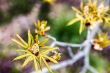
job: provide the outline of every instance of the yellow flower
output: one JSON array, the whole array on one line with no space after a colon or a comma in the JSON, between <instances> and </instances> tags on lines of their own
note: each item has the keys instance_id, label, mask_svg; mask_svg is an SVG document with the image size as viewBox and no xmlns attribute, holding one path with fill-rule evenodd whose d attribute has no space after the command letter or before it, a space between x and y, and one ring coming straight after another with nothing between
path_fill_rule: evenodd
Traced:
<instances>
[{"instance_id":1,"label":"yellow flower","mask_svg":"<svg viewBox=\"0 0 110 73\"><path fill-rule=\"evenodd\" d=\"M107 12L109 11L109 7L107 5L105 8L104 3L104 1L102 1L97 7L97 0L92 1L94 2L90 1L84 6L82 1L80 5L80 10L76 9L78 8L72 7L72 8L76 13L76 18L71 20L68 24L69 25L71 25L75 23L76 22L80 21L80 28L79 33L81 33L84 29L86 27L90 28L92 30L94 26L94 22L99 21L99 20L105 22L109 22L110 21L110 17L107 16Z\"/></svg>"},{"instance_id":2,"label":"yellow flower","mask_svg":"<svg viewBox=\"0 0 110 73\"><path fill-rule=\"evenodd\" d=\"M97 38L93 40L92 44L93 42L93 48L97 50L103 50L103 48L107 47L110 43L110 41L107 36L107 34L103 33L102 34L98 34Z\"/></svg>"},{"instance_id":3,"label":"yellow flower","mask_svg":"<svg viewBox=\"0 0 110 73\"><path fill-rule=\"evenodd\" d=\"M50 56L52 58L58 61L61 59L61 54L59 53L55 53L54 55ZM52 62L48 59L45 61L50 62Z\"/></svg>"},{"instance_id":4,"label":"yellow flower","mask_svg":"<svg viewBox=\"0 0 110 73\"><path fill-rule=\"evenodd\" d=\"M39 19L37 23L35 23L36 30L35 28L35 33L39 34L40 35L45 35L45 32L49 30L50 28L51 27L47 26L47 21L42 20L44 21L39 21Z\"/></svg>"},{"instance_id":5,"label":"yellow flower","mask_svg":"<svg viewBox=\"0 0 110 73\"><path fill-rule=\"evenodd\" d=\"M43 62L51 73L52 71L48 64L46 60L47 60L47 59L51 61L49 62L58 63L57 61L60 59L58 59L52 58L51 56L55 56L57 54L54 54L50 56L49 55L47 55L53 51L57 50L58 48L57 47L53 48L45 45L48 40L49 39L43 39L43 41L39 41L38 35L35 36L35 39L30 32L29 30L28 33L28 43L23 40L18 34L16 35L21 42L17 41L18 40L12 39L12 40L19 45L25 49L23 50L18 50L16 51L23 52L24 52L24 54L15 58L14 60L19 60L23 58L26 58L23 64L23 67L27 65L30 61L33 61L34 62L34 66L36 70L37 71L38 71L38 67L39 65L41 70L42 68L42 64ZM59 52L58 55L59 56L60 56Z\"/></svg>"},{"instance_id":6,"label":"yellow flower","mask_svg":"<svg viewBox=\"0 0 110 73\"><path fill-rule=\"evenodd\" d=\"M52 4L57 0L44 0L44 2L48 2L48 3Z\"/></svg>"}]
</instances>

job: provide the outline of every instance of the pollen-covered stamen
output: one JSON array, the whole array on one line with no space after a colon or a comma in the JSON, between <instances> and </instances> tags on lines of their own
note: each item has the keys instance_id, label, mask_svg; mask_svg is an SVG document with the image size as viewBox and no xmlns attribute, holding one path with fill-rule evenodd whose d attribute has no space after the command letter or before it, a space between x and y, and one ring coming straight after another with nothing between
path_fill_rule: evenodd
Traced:
<instances>
[{"instance_id":1,"label":"pollen-covered stamen","mask_svg":"<svg viewBox=\"0 0 110 73\"><path fill-rule=\"evenodd\" d=\"M99 39L102 43L104 40L103 38L99 38Z\"/></svg>"},{"instance_id":2,"label":"pollen-covered stamen","mask_svg":"<svg viewBox=\"0 0 110 73\"><path fill-rule=\"evenodd\" d=\"M37 56L39 55L39 47L37 43L33 44L32 47L28 50L30 51Z\"/></svg>"},{"instance_id":3,"label":"pollen-covered stamen","mask_svg":"<svg viewBox=\"0 0 110 73\"><path fill-rule=\"evenodd\" d=\"M89 9L88 6L85 6L84 9L84 16L87 17L88 17L89 13Z\"/></svg>"}]
</instances>

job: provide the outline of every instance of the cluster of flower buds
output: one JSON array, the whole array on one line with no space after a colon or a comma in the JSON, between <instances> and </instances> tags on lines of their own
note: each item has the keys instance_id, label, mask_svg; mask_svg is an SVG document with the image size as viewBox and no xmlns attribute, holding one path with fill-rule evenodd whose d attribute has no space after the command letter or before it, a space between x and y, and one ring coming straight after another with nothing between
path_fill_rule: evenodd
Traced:
<instances>
[{"instance_id":1,"label":"cluster of flower buds","mask_svg":"<svg viewBox=\"0 0 110 73\"><path fill-rule=\"evenodd\" d=\"M12 39L13 41L25 49L21 50L19 50L17 51L24 52L24 54L15 58L14 60L18 60L24 58L26 58L23 64L23 67L27 65L30 61L33 61L34 63L34 65L37 72L39 67L38 67L39 65L41 70L43 62L51 73L52 71L48 64L49 62L58 63L57 61L59 61L61 57L59 52L57 52L58 48L56 47L51 47L45 44L48 42L48 39L44 36L46 31L47 31L51 28L50 27L46 27L47 23L47 21L41 21L41 22L38 20L37 24L35 23L36 28L35 31L36 34L34 38L30 31L29 29L28 34L28 42L25 42L17 33L17 36L20 41L20 43L18 40L14 39ZM53 51L57 51L51 55L47 55ZM41 38L42 36L43 38L43 40L40 40L39 38L39 34Z\"/></svg>"},{"instance_id":2,"label":"cluster of flower buds","mask_svg":"<svg viewBox=\"0 0 110 73\"><path fill-rule=\"evenodd\" d=\"M35 33L36 33L40 35L45 35L45 32L51 29L49 28L51 27L47 26L47 21L41 21L40 23L39 19L37 23L35 23L36 30L35 28Z\"/></svg>"}]
</instances>

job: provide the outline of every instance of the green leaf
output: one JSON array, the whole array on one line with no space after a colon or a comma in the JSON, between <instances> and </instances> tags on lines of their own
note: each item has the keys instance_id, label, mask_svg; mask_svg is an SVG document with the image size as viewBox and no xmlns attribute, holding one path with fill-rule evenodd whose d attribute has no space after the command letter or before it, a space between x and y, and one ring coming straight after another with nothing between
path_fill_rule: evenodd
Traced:
<instances>
[{"instance_id":1,"label":"green leaf","mask_svg":"<svg viewBox=\"0 0 110 73\"><path fill-rule=\"evenodd\" d=\"M79 21L81 19L77 18L74 18L76 19L72 19L67 25L69 26Z\"/></svg>"},{"instance_id":2,"label":"green leaf","mask_svg":"<svg viewBox=\"0 0 110 73\"><path fill-rule=\"evenodd\" d=\"M48 59L52 62L55 63L59 63L54 59L45 55L44 57Z\"/></svg>"},{"instance_id":3,"label":"green leaf","mask_svg":"<svg viewBox=\"0 0 110 73\"><path fill-rule=\"evenodd\" d=\"M42 58L44 62L44 63L48 69L49 71L49 72L53 73L50 67L44 58L42 56Z\"/></svg>"},{"instance_id":4,"label":"green leaf","mask_svg":"<svg viewBox=\"0 0 110 73\"><path fill-rule=\"evenodd\" d=\"M20 56L19 56L14 59L15 60L19 60L30 55L31 54L25 54Z\"/></svg>"},{"instance_id":5,"label":"green leaf","mask_svg":"<svg viewBox=\"0 0 110 73\"><path fill-rule=\"evenodd\" d=\"M32 56L29 56L24 62L22 66L23 67L25 67L29 62L33 60Z\"/></svg>"},{"instance_id":6,"label":"green leaf","mask_svg":"<svg viewBox=\"0 0 110 73\"><path fill-rule=\"evenodd\" d=\"M14 39L11 40L16 43L22 47L25 48L27 48L27 46L26 46Z\"/></svg>"}]
</instances>

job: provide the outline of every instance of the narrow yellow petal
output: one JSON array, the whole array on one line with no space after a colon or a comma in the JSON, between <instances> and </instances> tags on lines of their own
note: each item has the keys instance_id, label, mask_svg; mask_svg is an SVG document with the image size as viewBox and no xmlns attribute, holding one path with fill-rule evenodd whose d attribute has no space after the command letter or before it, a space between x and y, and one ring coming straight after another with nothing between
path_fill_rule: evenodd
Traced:
<instances>
[{"instance_id":1,"label":"narrow yellow petal","mask_svg":"<svg viewBox=\"0 0 110 73\"><path fill-rule=\"evenodd\" d=\"M31 52L27 50L17 50L15 51L21 52L30 53L31 55Z\"/></svg>"},{"instance_id":2,"label":"narrow yellow petal","mask_svg":"<svg viewBox=\"0 0 110 73\"><path fill-rule=\"evenodd\" d=\"M50 27L48 25L45 29L45 31L51 30L50 29Z\"/></svg>"},{"instance_id":3,"label":"narrow yellow petal","mask_svg":"<svg viewBox=\"0 0 110 73\"><path fill-rule=\"evenodd\" d=\"M40 57L39 60L40 69L42 70L42 57Z\"/></svg>"},{"instance_id":4,"label":"narrow yellow petal","mask_svg":"<svg viewBox=\"0 0 110 73\"><path fill-rule=\"evenodd\" d=\"M49 48L48 50L44 50L39 53L43 54L46 54L55 50L60 49L58 48Z\"/></svg>"},{"instance_id":5,"label":"narrow yellow petal","mask_svg":"<svg viewBox=\"0 0 110 73\"><path fill-rule=\"evenodd\" d=\"M35 57L33 57L34 61L34 66L37 73L38 71L38 67L37 62Z\"/></svg>"},{"instance_id":6,"label":"narrow yellow petal","mask_svg":"<svg viewBox=\"0 0 110 73\"><path fill-rule=\"evenodd\" d=\"M29 62L33 60L33 59L30 55L24 62L22 66L23 67L25 67Z\"/></svg>"},{"instance_id":7,"label":"narrow yellow petal","mask_svg":"<svg viewBox=\"0 0 110 73\"><path fill-rule=\"evenodd\" d=\"M72 8L76 13L81 14L83 13L76 8L74 7L72 7Z\"/></svg>"},{"instance_id":8,"label":"narrow yellow petal","mask_svg":"<svg viewBox=\"0 0 110 73\"><path fill-rule=\"evenodd\" d=\"M38 39L38 35L36 35L35 38L36 43L38 43L39 37Z\"/></svg>"},{"instance_id":9,"label":"narrow yellow petal","mask_svg":"<svg viewBox=\"0 0 110 73\"><path fill-rule=\"evenodd\" d=\"M48 69L49 71L49 72L53 73L51 69L45 59L42 57L42 58L44 62L44 63Z\"/></svg>"},{"instance_id":10,"label":"narrow yellow petal","mask_svg":"<svg viewBox=\"0 0 110 73\"><path fill-rule=\"evenodd\" d=\"M39 46L42 46L46 44L48 40L49 39L44 39L44 40L40 42Z\"/></svg>"},{"instance_id":11,"label":"narrow yellow petal","mask_svg":"<svg viewBox=\"0 0 110 73\"><path fill-rule=\"evenodd\" d=\"M17 60L19 60L30 55L31 54L26 54L19 56L14 59L14 61Z\"/></svg>"},{"instance_id":12,"label":"narrow yellow petal","mask_svg":"<svg viewBox=\"0 0 110 73\"><path fill-rule=\"evenodd\" d=\"M11 40L13 41L19 45L24 48L27 48L27 46L26 46L14 39Z\"/></svg>"},{"instance_id":13,"label":"narrow yellow petal","mask_svg":"<svg viewBox=\"0 0 110 73\"><path fill-rule=\"evenodd\" d=\"M47 24L47 21L43 20L42 22L41 20L41 25L44 25L44 28Z\"/></svg>"},{"instance_id":14,"label":"narrow yellow petal","mask_svg":"<svg viewBox=\"0 0 110 73\"><path fill-rule=\"evenodd\" d=\"M29 47L34 43L34 39L29 29L28 32L28 47Z\"/></svg>"},{"instance_id":15,"label":"narrow yellow petal","mask_svg":"<svg viewBox=\"0 0 110 73\"><path fill-rule=\"evenodd\" d=\"M32 46L31 45L31 39L30 34L30 30L28 30L28 47Z\"/></svg>"},{"instance_id":16,"label":"narrow yellow petal","mask_svg":"<svg viewBox=\"0 0 110 73\"><path fill-rule=\"evenodd\" d=\"M48 59L52 62L55 63L59 63L54 59L45 55L44 57Z\"/></svg>"},{"instance_id":17,"label":"narrow yellow petal","mask_svg":"<svg viewBox=\"0 0 110 73\"><path fill-rule=\"evenodd\" d=\"M83 9L83 1L81 0L80 7L80 8L83 12L84 7Z\"/></svg>"},{"instance_id":18,"label":"narrow yellow petal","mask_svg":"<svg viewBox=\"0 0 110 73\"><path fill-rule=\"evenodd\" d=\"M82 22L80 25L79 34L81 34L85 27L85 26Z\"/></svg>"},{"instance_id":19,"label":"narrow yellow petal","mask_svg":"<svg viewBox=\"0 0 110 73\"><path fill-rule=\"evenodd\" d=\"M51 48L48 46L41 46L41 48L46 49Z\"/></svg>"},{"instance_id":20,"label":"narrow yellow petal","mask_svg":"<svg viewBox=\"0 0 110 73\"><path fill-rule=\"evenodd\" d=\"M32 34L30 33L31 40L31 44L34 44L34 38Z\"/></svg>"},{"instance_id":21,"label":"narrow yellow petal","mask_svg":"<svg viewBox=\"0 0 110 73\"><path fill-rule=\"evenodd\" d=\"M74 18L76 19L72 19L67 25L69 26L81 20L78 18Z\"/></svg>"},{"instance_id":22,"label":"narrow yellow petal","mask_svg":"<svg viewBox=\"0 0 110 73\"><path fill-rule=\"evenodd\" d=\"M15 35L21 40L24 45L28 46L28 44L17 34Z\"/></svg>"},{"instance_id":23,"label":"narrow yellow petal","mask_svg":"<svg viewBox=\"0 0 110 73\"><path fill-rule=\"evenodd\" d=\"M41 25L41 23L39 19L37 23L37 27L38 29Z\"/></svg>"}]
</instances>

